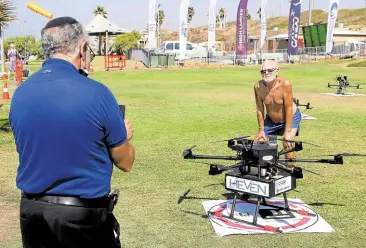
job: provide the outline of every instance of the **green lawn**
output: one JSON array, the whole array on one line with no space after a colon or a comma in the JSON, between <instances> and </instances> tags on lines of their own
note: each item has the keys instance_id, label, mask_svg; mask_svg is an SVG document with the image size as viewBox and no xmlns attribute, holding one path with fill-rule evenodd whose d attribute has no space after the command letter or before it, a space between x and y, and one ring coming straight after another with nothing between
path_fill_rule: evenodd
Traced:
<instances>
[{"instance_id":1,"label":"green lawn","mask_svg":"<svg viewBox=\"0 0 366 248\"><path fill-rule=\"evenodd\" d=\"M305 168L321 173L321 177L306 172L304 179L298 181L297 192L290 192L289 198L300 198L307 203L321 202L326 204L313 207L337 232L327 234L257 235L249 236L239 235L219 238L215 234L209 221L204 215L204 210L200 199L188 199L178 204L179 197L190 188L190 196L200 198L225 199L225 187L218 185L224 182L224 175L213 177L208 175L208 166L186 162L181 157L184 149L196 144L198 153L229 154L226 143L211 143L236 136L255 135L257 128L253 90L253 85L260 76L258 66L212 69L188 70L134 70L99 72L92 73L91 77L107 85L115 95L119 103L127 106L126 115L133 123L135 130L133 142L136 148L136 158L133 170L127 174L115 169L112 183L122 191L115 213L121 225L121 239L125 247L317 247L364 247L366 240L366 209L365 205L366 199L366 160L361 158L346 158L343 166L312 164L302 164ZM339 74L347 75L352 83L360 83L362 88L366 88L365 69L347 67L347 61L295 65L281 65L280 74L292 81L294 94L303 103L310 102L315 109L302 111L319 119L315 121L303 120L299 139L320 145L320 148L304 145L304 150L298 153L298 157L308 157L320 154L332 154L342 152L366 153L366 97L334 97L320 93L336 91L327 87L328 81L335 82L335 76ZM0 133L0 184L2 195L0 199L0 247L21 247L18 220L19 192L15 185L15 181L18 159L11 133ZM6 103L0 117L6 117L9 103ZM366 89L361 89L356 92L366 94Z\"/></svg>"}]
</instances>

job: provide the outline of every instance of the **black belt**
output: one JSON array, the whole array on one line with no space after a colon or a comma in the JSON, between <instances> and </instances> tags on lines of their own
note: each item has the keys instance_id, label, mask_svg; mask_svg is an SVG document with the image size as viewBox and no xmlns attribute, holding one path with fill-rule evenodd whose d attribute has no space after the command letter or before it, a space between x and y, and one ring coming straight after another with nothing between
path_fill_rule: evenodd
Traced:
<instances>
[{"instance_id":1,"label":"black belt","mask_svg":"<svg viewBox=\"0 0 366 248\"><path fill-rule=\"evenodd\" d=\"M73 206L89 208L110 208L111 202L111 198L109 196L93 199L89 199L71 196L63 196L49 195L29 194L22 192L22 197L25 198L32 200L51 203L53 204L62 205Z\"/></svg>"}]
</instances>

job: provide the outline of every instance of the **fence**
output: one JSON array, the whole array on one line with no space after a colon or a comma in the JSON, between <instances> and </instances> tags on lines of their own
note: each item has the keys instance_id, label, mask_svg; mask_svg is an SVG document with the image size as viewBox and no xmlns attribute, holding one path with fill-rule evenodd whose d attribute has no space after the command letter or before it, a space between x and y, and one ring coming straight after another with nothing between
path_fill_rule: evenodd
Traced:
<instances>
[{"instance_id":1,"label":"fence","mask_svg":"<svg viewBox=\"0 0 366 248\"><path fill-rule=\"evenodd\" d=\"M351 58L361 56L366 56L366 45L356 44L351 44L349 45L343 44L341 45L335 45L329 54L326 53L326 47L314 47L299 49L296 55L288 56L287 49L265 50L249 53L244 61L240 61L236 59L235 52L220 52L194 53L187 51L185 62L192 62L208 64L223 64L232 65L241 63L246 64L257 64L264 60L275 60L280 63L299 63L315 61L336 57L341 58ZM148 67L172 66L178 63L179 53L171 54L156 50L157 51L149 51L142 49L131 49L129 52L128 58L138 60L145 64Z\"/></svg>"}]
</instances>

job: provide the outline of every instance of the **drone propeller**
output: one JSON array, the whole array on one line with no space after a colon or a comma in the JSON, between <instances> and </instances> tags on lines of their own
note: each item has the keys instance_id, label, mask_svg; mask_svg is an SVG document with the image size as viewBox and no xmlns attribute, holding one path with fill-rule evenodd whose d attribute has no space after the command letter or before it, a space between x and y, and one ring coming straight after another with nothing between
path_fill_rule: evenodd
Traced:
<instances>
[{"instance_id":1,"label":"drone propeller","mask_svg":"<svg viewBox=\"0 0 366 248\"><path fill-rule=\"evenodd\" d=\"M225 142L232 140L236 140L245 139L249 138L251 136L244 136L240 137L237 137L225 140L221 140L212 142L212 143Z\"/></svg>"},{"instance_id":2,"label":"drone propeller","mask_svg":"<svg viewBox=\"0 0 366 248\"><path fill-rule=\"evenodd\" d=\"M362 154L348 153L341 153L339 154L333 155L327 154L329 155L317 155L320 156L342 156L346 157L349 156L347 157L356 156L354 157L361 156L366 156L366 154Z\"/></svg>"},{"instance_id":3,"label":"drone propeller","mask_svg":"<svg viewBox=\"0 0 366 248\"><path fill-rule=\"evenodd\" d=\"M195 145L193 145L193 146L187 149L187 150L191 150L197 146Z\"/></svg>"},{"instance_id":4,"label":"drone propeller","mask_svg":"<svg viewBox=\"0 0 366 248\"><path fill-rule=\"evenodd\" d=\"M179 197L178 202L178 204L180 204L184 201L183 200L189 199L198 200L220 200L218 199L217 199L202 197L188 196L188 194L189 194L191 190L189 188L183 195Z\"/></svg>"},{"instance_id":5,"label":"drone propeller","mask_svg":"<svg viewBox=\"0 0 366 248\"><path fill-rule=\"evenodd\" d=\"M277 163L284 166L287 168L292 169L296 167L296 166L290 164L284 163ZM321 176L321 175L317 173L307 169L305 169L301 167L301 169L305 171L316 175Z\"/></svg>"},{"instance_id":6,"label":"drone propeller","mask_svg":"<svg viewBox=\"0 0 366 248\"><path fill-rule=\"evenodd\" d=\"M321 146L310 143L301 141L290 140L282 139L278 139L276 140L283 141L290 143L301 143L311 145L318 147L319 147Z\"/></svg>"}]
</instances>

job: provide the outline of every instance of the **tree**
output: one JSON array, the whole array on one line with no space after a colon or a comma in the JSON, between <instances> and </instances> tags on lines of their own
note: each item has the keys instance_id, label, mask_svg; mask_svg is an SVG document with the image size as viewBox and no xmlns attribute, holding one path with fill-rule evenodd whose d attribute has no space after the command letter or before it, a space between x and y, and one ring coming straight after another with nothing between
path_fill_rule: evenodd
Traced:
<instances>
[{"instance_id":1,"label":"tree","mask_svg":"<svg viewBox=\"0 0 366 248\"><path fill-rule=\"evenodd\" d=\"M259 19L261 19L261 8L259 8L257 12L258 16L259 14Z\"/></svg>"},{"instance_id":2,"label":"tree","mask_svg":"<svg viewBox=\"0 0 366 248\"><path fill-rule=\"evenodd\" d=\"M195 14L194 6L193 8L192 6L188 8L188 21L187 19L189 25L190 22L191 24L192 19Z\"/></svg>"},{"instance_id":3,"label":"tree","mask_svg":"<svg viewBox=\"0 0 366 248\"><path fill-rule=\"evenodd\" d=\"M40 40L36 40L34 36L28 35L25 37L13 37L7 38L4 42L4 51L8 51L9 49L10 44L14 44L16 48L19 53L24 54L24 52L29 53L39 58L41 58L43 53L42 44Z\"/></svg>"},{"instance_id":4,"label":"tree","mask_svg":"<svg viewBox=\"0 0 366 248\"><path fill-rule=\"evenodd\" d=\"M219 12L219 16L218 14L219 18L220 28L224 28L224 20L226 16L224 15L226 15L225 10L224 8L220 8Z\"/></svg>"},{"instance_id":5,"label":"tree","mask_svg":"<svg viewBox=\"0 0 366 248\"><path fill-rule=\"evenodd\" d=\"M105 18L107 19L107 13L104 8L103 6L97 6L97 8L93 11L95 12L93 12L95 16L97 15L101 15Z\"/></svg>"},{"instance_id":6,"label":"tree","mask_svg":"<svg viewBox=\"0 0 366 248\"><path fill-rule=\"evenodd\" d=\"M246 16L248 20L251 20L252 16L251 18L251 15L247 9L247 15Z\"/></svg>"},{"instance_id":7,"label":"tree","mask_svg":"<svg viewBox=\"0 0 366 248\"><path fill-rule=\"evenodd\" d=\"M156 23L156 27L157 37L158 47L160 44L160 29L163 23L165 18L165 14L164 11L159 9L158 12L159 13L156 13L155 17ZM160 8L161 5L159 3L158 8Z\"/></svg>"},{"instance_id":8,"label":"tree","mask_svg":"<svg viewBox=\"0 0 366 248\"><path fill-rule=\"evenodd\" d=\"M141 39L141 35L137 30L131 31L133 32L122 34L117 36L112 46L113 50L118 53L120 54L123 52L127 53L131 48L137 48L141 45L139 45L139 40Z\"/></svg>"},{"instance_id":9,"label":"tree","mask_svg":"<svg viewBox=\"0 0 366 248\"><path fill-rule=\"evenodd\" d=\"M1 1L0 2L0 29L2 30L8 26L10 22L11 22L17 19L15 12L16 6L15 8L15 3L11 0L3 0Z\"/></svg>"},{"instance_id":10,"label":"tree","mask_svg":"<svg viewBox=\"0 0 366 248\"><path fill-rule=\"evenodd\" d=\"M222 23L221 22L219 15L216 15L216 24L218 23Z\"/></svg>"},{"instance_id":11,"label":"tree","mask_svg":"<svg viewBox=\"0 0 366 248\"><path fill-rule=\"evenodd\" d=\"M155 20L156 18L156 25L159 29L161 27L163 23L165 18L165 14L163 10L159 10L157 14L156 12Z\"/></svg>"},{"instance_id":12,"label":"tree","mask_svg":"<svg viewBox=\"0 0 366 248\"><path fill-rule=\"evenodd\" d=\"M93 12L95 16L100 15L107 19L107 13L104 8L103 6L97 6L97 7ZM98 48L98 52L100 56L102 53L102 47L105 47L106 41L106 37L102 36L99 33L98 40L99 41Z\"/></svg>"}]
</instances>

